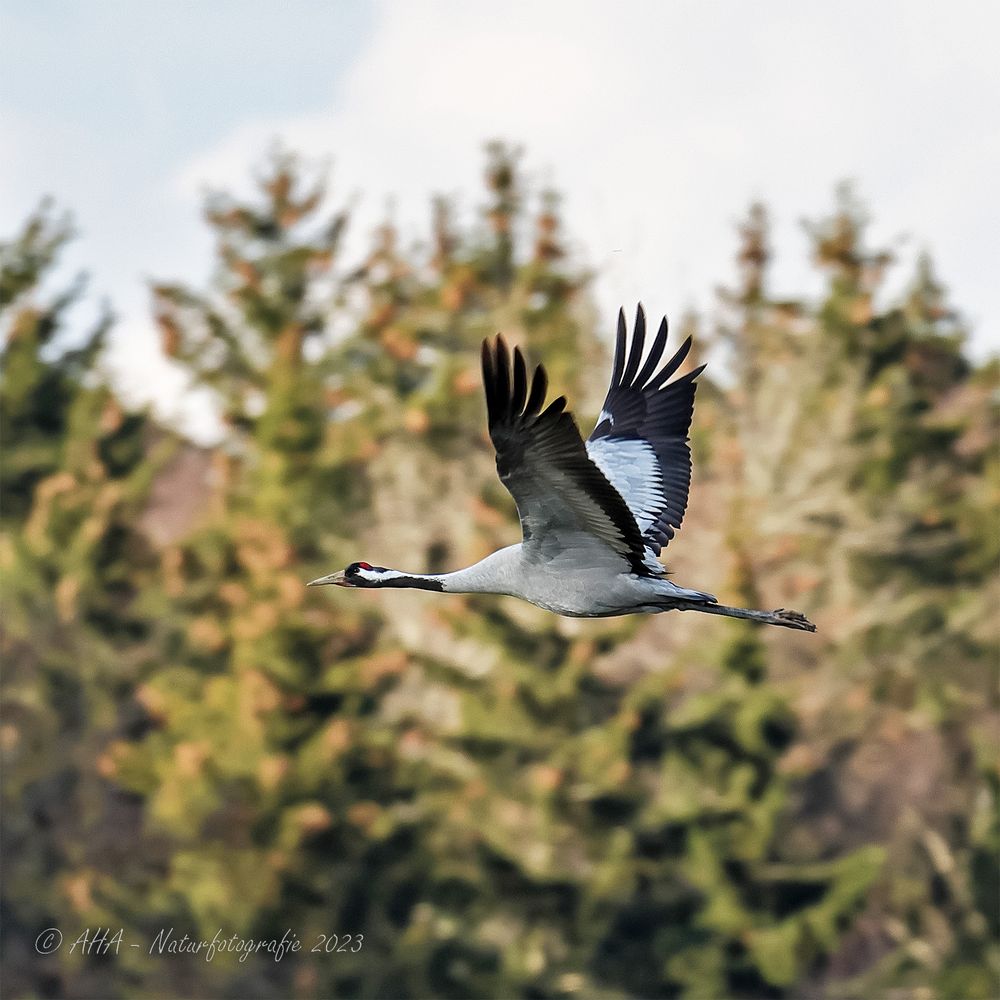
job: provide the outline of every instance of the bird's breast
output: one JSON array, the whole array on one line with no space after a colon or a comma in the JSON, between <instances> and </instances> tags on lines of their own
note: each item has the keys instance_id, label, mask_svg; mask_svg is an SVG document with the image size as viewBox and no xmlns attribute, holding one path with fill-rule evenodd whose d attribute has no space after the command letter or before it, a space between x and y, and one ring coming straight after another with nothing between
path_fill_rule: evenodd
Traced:
<instances>
[{"instance_id":1,"label":"bird's breast","mask_svg":"<svg viewBox=\"0 0 1000 1000\"><path fill-rule=\"evenodd\" d=\"M570 617L602 617L619 615L636 610L650 595L643 592L643 581L629 574L621 573L608 574L600 570L565 572L542 567L524 574L520 582L520 597L551 612Z\"/></svg>"}]
</instances>

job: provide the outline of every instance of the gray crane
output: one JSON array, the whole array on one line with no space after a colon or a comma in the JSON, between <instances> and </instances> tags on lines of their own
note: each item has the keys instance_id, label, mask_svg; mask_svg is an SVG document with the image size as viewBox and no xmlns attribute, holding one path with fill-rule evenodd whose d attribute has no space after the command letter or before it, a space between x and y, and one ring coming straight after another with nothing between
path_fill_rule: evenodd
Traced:
<instances>
[{"instance_id":1,"label":"gray crane","mask_svg":"<svg viewBox=\"0 0 1000 1000\"><path fill-rule=\"evenodd\" d=\"M664 318L643 360L647 323L640 304L630 344L623 311L619 313L615 358L610 387L594 430L584 442L563 396L545 406L549 380L540 364L531 376L520 348L510 351L501 335L482 344L482 366L490 436L495 448L498 475L516 502L524 540L497 551L466 569L440 574L410 573L361 562L310 582L309 587L330 584L351 588L412 588L448 593L487 593L518 597L557 614L576 617L603 617L688 609L813 632L816 628L802 613L781 609L770 612L721 605L711 594L678 586L669 579L657 556L681 526L687 503L691 476L691 455L688 440L697 380L705 365L671 380L691 350L690 337L662 364L669 330Z\"/></svg>"}]
</instances>

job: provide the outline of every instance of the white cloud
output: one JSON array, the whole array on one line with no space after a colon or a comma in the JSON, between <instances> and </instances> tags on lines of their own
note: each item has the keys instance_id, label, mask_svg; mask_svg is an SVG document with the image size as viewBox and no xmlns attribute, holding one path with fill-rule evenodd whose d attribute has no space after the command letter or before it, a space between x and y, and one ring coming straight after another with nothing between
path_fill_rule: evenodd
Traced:
<instances>
[{"instance_id":1,"label":"white cloud","mask_svg":"<svg viewBox=\"0 0 1000 1000\"><path fill-rule=\"evenodd\" d=\"M853 177L876 216L875 237L889 239L906 232L934 252L957 301L977 324L980 350L995 333L1000 301L989 266L993 242L986 211L1000 167L1000 149L988 125L998 92L983 20L994 9L949 5L947 20L937 4L882 5L724 5L568 3L512 4L499 8L456 2L384 4L373 38L326 112L247 125L183 167L177 183L189 195L204 181L237 186L273 136L310 155L334 158L336 187L366 194L361 217L370 226L393 194L400 221L415 227L427 218L427 195L436 191L476 193L483 139L498 136L527 145L529 169L565 192L568 229L601 272L596 291L606 318L621 303L642 298L654 312L711 307L713 287L732 273L733 225L753 198L762 198L774 208L779 259L775 279L790 290L809 280L799 217L827 212L837 180Z\"/></svg>"},{"instance_id":2,"label":"white cloud","mask_svg":"<svg viewBox=\"0 0 1000 1000\"><path fill-rule=\"evenodd\" d=\"M42 183L79 211L97 288L110 294L123 318L115 342L115 365L128 389L174 407L180 381L155 355L144 276L201 281L209 271L209 245L198 210L205 185L246 190L252 170L275 137L309 157L333 161L333 198L363 195L352 239L357 247L393 200L395 216L409 235L426 234L430 193L458 194L467 211L481 200L482 143L494 136L525 145L530 179L562 190L567 228L585 262L600 269L596 294L607 325L619 305L642 299L653 313L712 308L714 287L732 276L736 224L755 197L772 206L778 261L773 281L786 292L818 287L797 222L829 211L835 182L852 177L877 219L873 237L882 242L910 233L907 254L929 247L957 303L974 323L979 354L997 345L1000 296L993 272L1000 149L994 114L1000 96L992 46L1000 20L997 6L957 2L803 4L542 2L495 4L411 1L381 3L375 26L323 110L278 118L254 117L253 107L234 108L231 120L244 122L194 157L124 170L135 137L60 130L5 116L11 154L2 166L4 197L23 218L26 195ZM259 59L244 72L268 73Z\"/></svg>"}]
</instances>

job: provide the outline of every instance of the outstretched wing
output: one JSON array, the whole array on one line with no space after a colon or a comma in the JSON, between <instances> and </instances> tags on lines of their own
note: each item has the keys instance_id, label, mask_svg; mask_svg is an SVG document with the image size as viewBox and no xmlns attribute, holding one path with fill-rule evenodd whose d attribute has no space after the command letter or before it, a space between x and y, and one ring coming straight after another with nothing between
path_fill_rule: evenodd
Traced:
<instances>
[{"instance_id":1,"label":"outstretched wing","mask_svg":"<svg viewBox=\"0 0 1000 1000\"><path fill-rule=\"evenodd\" d=\"M494 342L483 341L482 364L490 436L496 450L498 475L517 503L526 550L548 560L565 559L570 552L580 563L610 565L621 563L621 569L649 576L649 569L644 563L645 547L636 521L625 502L590 458L563 396L543 409L548 381L542 365L537 367L529 384L525 359L517 347L512 355L499 335Z\"/></svg>"},{"instance_id":2,"label":"outstretched wing","mask_svg":"<svg viewBox=\"0 0 1000 1000\"><path fill-rule=\"evenodd\" d=\"M615 359L610 387L596 426L586 444L587 453L625 501L634 516L647 547L655 557L681 525L687 504L691 475L691 456L688 439L696 388L695 380L704 369L703 365L677 379L669 381L686 358L692 345L690 336L661 368L667 337L667 322L664 317L643 364L642 359L645 337L645 313L639 305L631 345L627 345L624 311L619 312Z\"/></svg>"}]
</instances>

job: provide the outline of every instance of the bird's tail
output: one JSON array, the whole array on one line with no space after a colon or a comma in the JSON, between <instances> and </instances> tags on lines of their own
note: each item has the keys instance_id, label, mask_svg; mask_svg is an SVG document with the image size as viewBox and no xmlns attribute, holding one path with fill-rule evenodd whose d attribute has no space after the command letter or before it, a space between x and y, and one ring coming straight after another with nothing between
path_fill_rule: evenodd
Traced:
<instances>
[{"instance_id":1,"label":"bird's tail","mask_svg":"<svg viewBox=\"0 0 1000 1000\"><path fill-rule=\"evenodd\" d=\"M717 599L714 595L704 592L680 587L666 579L661 579L660 584L666 597L671 600L676 600L700 603L717 604Z\"/></svg>"}]
</instances>

